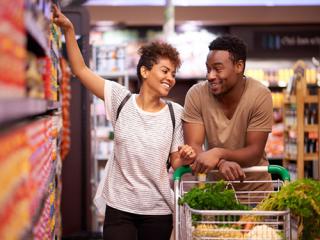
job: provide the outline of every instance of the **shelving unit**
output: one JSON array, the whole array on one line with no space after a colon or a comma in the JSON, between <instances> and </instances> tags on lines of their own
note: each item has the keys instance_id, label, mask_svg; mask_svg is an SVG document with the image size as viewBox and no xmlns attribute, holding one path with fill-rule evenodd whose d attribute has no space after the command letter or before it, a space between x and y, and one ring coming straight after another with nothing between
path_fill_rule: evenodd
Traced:
<instances>
[{"instance_id":1,"label":"shelving unit","mask_svg":"<svg viewBox=\"0 0 320 240\"><path fill-rule=\"evenodd\" d=\"M259 59L249 59L247 62L246 71L246 75L260 81L270 89L272 93L273 101L274 123L266 145L267 160L281 163L284 157L284 134L289 131L284 125L283 119L284 103L288 106L289 105L296 102L296 95L289 95L285 96L284 90L290 81L294 76L294 71L293 66L295 62L290 59L269 59L265 60ZM316 85L316 76L317 72L316 68L312 65L311 61L307 59L305 62L305 73L304 80L307 85ZM316 96L306 96L305 101L310 101L314 103Z\"/></svg>"},{"instance_id":2,"label":"shelving unit","mask_svg":"<svg viewBox=\"0 0 320 240\"><path fill-rule=\"evenodd\" d=\"M306 76L306 67L304 61L298 61L294 67L294 76L285 92L284 107L285 131L285 155L283 161L283 165L291 170L290 162L294 162L296 165L296 177L299 179L311 176L306 176L305 169L306 162L312 161L315 162L316 169L313 170L319 178L319 161L320 157L319 148L319 139L320 129L319 125L320 95L320 91L318 86L308 86L305 76ZM293 172L295 171L293 167Z\"/></svg>"},{"instance_id":3,"label":"shelving unit","mask_svg":"<svg viewBox=\"0 0 320 240\"><path fill-rule=\"evenodd\" d=\"M95 195L97 188L102 176L105 166L113 153L113 129L111 123L106 119L104 103L101 99L94 96L91 108L92 124L91 130L92 138L93 162L93 170L91 182L93 183L92 194ZM93 46L93 58L92 67L98 75L106 79L115 81L123 85L127 88L129 88L129 75L125 68L125 45L100 45L98 46ZM99 214L96 208L92 206L93 231L102 232L103 222L104 218Z\"/></svg>"},{"instance_id":4,"label":"shelving unit","mask_svg":"<svg viewBox=\"0 0 320 240\"><path fill-rule=\"evenodd\" d=\"M68 136L61 134L67 129L65 113L69 110L62 105L62 98L71 93L65 90L63 96L60 87L69 83L61 77L65 72L60 66L61 33L57 26L51 24L51 0L37 2L28 0L21 0L15 1L3 0L0 11L0 147L0 239L61 239L61 231L60 200L61 192L61 173L62 159L61 155L62 143ZM68 105L66 100L64 104Z\"/></svg>"},{"instance_id":5,"label":"shelving unit","mask_svg":"<svg viewBox=\"0 0 320 240\"><path fill-rule=\"evenodd\" d=\"M286 60L278 61L276 65L274 62L269 60L253 59L247 61L245 75L259 81L270 89L272 95L273 105L273 124L271 133L269 134L265 149L266 155L270 163L275 164L282 164L283 154L284 154L283 135L284 131L283 118L283 90L286 86L289 80L293 74L293 70L289 67L292 65L292 61Z\"/></svg>"}]
</instances>

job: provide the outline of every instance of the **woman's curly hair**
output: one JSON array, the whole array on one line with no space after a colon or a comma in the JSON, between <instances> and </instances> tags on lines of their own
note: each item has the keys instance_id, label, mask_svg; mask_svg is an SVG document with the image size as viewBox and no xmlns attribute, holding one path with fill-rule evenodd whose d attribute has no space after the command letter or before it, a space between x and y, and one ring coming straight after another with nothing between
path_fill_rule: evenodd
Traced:
<instances>
[{"instance_id":1,"label":"woman's curly hair","mask_svg":"<svg viewBox=\"0 0 320 240\"><path fill-rule=\"evenodd\" d=\"M175 68L179 68L181 65L181 60L179 54L179 53L176 48L175 48L170 44L165 42L161 42L155 41L141 47L138 51L139 55L141 56L137 65L137 75L141 84L142 80L143 82L143 78L141 75L140 70L142 66L146 67L148 70L152 70L153 65L158 63L159 59L163 58L167 58L168 59L174 64Z\"/></svg>"}]
</instances>

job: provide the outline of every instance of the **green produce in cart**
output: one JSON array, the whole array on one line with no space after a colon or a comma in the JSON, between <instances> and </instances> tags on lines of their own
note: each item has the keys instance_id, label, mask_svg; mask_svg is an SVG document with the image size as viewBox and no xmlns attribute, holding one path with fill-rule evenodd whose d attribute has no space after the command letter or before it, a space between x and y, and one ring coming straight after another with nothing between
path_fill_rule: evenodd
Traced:
<instances>
[{"instance_id":1,"label":"green produce in cart","mask_svg":"<svg viewBox=\"0 0 320 240\"><path fill-rule=\"evenodd\" d=\"M257 206L257 210L282 210L289 209L292 216L298 220L298 235L299 239L308 240L316 239L320 237L320 182L315 180L309 179L302 179L286 183L281 189L280 191L272 193L266 198Z\"/></svg>"},{"instance_id":2,"label":"green produce in cart","mask_svg":"<svg viewBox=\"0 0 320 240\"><path fill-rule=\"evenodd\" d=\"M188 192L180 199L179 204L182 205L186 203L192 208L200 210L209 210L213 209L220 210L248 210L248 207L239 203L235 196L235 191L232 189L228 189L228 182L221 180L214 184L207 183L200 187L194 187Z\"/></svg>"}]
</instances>

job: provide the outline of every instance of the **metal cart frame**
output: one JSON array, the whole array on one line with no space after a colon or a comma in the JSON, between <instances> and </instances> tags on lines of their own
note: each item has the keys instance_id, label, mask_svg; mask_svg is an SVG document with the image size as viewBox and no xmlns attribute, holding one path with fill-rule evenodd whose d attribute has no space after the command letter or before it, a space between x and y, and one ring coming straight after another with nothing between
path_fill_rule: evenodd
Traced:
<instances>
[{"instance_id":1,"label":"metal cart frame","mask_svg":"<svg viewBox=\"0 0 320 240\"><path fill-rule=\"evenodd\" d=\"M210 219L206 224L211 223L221 223L225 224L230 223L235 223L235 221L230 221L230 219L235 219L244 216L256 216L262 218L273 218L275 219L273 224L283 224L283 233L286 240L291 240L290 225L290 214L289 210L283 211L276 211L236 210L198 210L190 208L186 203L184 206L179 206L178 200L182 195L183 183L200 182L198 181L181 181L182 176L186 173L190 173L191 171L190 167L185 166L179 168L175 171L173 176L174 184L174 203L175 207L174 212L174 240L199 239L227 239L224 237L219 238L218 233L211 237L200 237L198 238L192 234L191 224L191 215L194 214L205 216ZM283 183L283 181L290 181L290 176L286 168L275 165L270 165L268 166L259 166L247 168L243 168L244 172L268 172L272 174L279 174L282 181L272 181L274 182ZM242 239L240 238L235 238L231 237L230 239ZM282 186L278 185L278 190ZM280 219L281 217L281 222L276 222ZM263 196L266 197L270 192ZM232 181L236 183L240 181ZM245 191L241 193L247 194ZM264 223L262 220L260 224ZM253 222L256 224L259 222ZM243 181L244 184L246 181Z\"/></svg>"}]
</instances>

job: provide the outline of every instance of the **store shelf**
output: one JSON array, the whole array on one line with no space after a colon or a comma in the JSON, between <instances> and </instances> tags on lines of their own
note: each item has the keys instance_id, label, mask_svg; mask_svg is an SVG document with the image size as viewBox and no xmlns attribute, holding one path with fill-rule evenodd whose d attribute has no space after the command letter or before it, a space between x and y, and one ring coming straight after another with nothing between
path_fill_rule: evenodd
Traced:
<instances>
[{"instance_id":1,"label":"store shelf","mask_svg":"<svg viewBox=\"0 0 320 240\"><path fill-rule=\"evenodd\" d=\"M23 98L15 99L1 100L0 103L0 124L6 123L7 122L16 120L40 114L45 113L49 110L52 110L57 109L60 107L60 103L55 101L49 101L41 99Z\"/></svg>"},{"instance_id":2,"label":"store shelf","mask_svg":"<svg viewBox=\"0 0 320 240\"><path fill-rule=\"evenodd\" d=\"M22 98L24 99L1 100L0 105L0 124L10 121L16 120L22 118L43 113L47 111L47 101L45 100L34 99Z\"/></svg>"},{"instance_id":3,"label":"store shelf","mask_svg":"<svg viewBox=\"0 0 320 240\"><path fill-rule=\"evenodd\" d=\"M56 2L51 0L41 1L27 1L6 1L1 5L8 13L0 15L0 26L5 27L5 35L9 35L9 44L1 56L5 67L1 67L4 82L1 87L2 93L0 100L0 136L2 155L5 161L0 167L0 176L3 176L5 187L0 198L0 210L5 209L3 221L0 221L0 239L61 239L62 235L60 220L61 185L62 151L67 155L70 144L70 129L63 134L61 133L65 126L71 127L65 121L69 115L69 109L62 110L62 99L68 97L68 101L63 102L65 106L70 104L70 95L64 94L60 87L64 81L64 89L70 86L68 81L61 80L70 77L59 69L61 63L59 58L60 44L60 34L53 39L50 34L50 21L52 4ZM62 142L62 136L69 141ZM7 73L11 66L11 75Z\"/></svg>"},{"instance_id":4,"label":"store shelf","mask_svg":"<svg viewBox=\"0 0 320 240\"><path fill-rule=\"evenodd\" d=\"M49 49L47 35L48 33L43 32L36 21L33 17L31 12L30 11L26 11L25 14L25 24L27 32L38 46L38 48L34 48L34 47L31 48L38 51L38 55L50 55L49 53Z\"/></svg>"},{"instance_id":5,"label":"store shelf","mask_svg":"<svg viewBox=\"0 0 320 240\"><path fill-rule=\"evenodd\" d=\"M111 142L114 141L110 139L109 136L96 136L97 140L107 142Z\"/></svg>"},{"instance_id":6,"label":"store shelf","mask_svg":"<svg viewBox=\"0 0 320 240\"><path fill-rule=\"evenodd\" d=\"M50 193L48 192L44 192L46 193L42 195L38 205L39 206L36 211L36 212L32 218L32 222L31 226L34 226L38 221L42 212L46 200L50 195ZM42 189L47 189L48 191L50 183L54 182L56 174L56 161L53 161L52 164L49 176L46 180L45 178L45 187Z\"/></svg>"},{"instance_id":7,"label":"store shelf","mask_svg":"<svg viewBox=\"0 0 320 240\"><path fill-rule=\"evenodd\" d=\"M314 153L310 154L304 154L303 159L305 161L310 161L319 160L318 155L317 153ZM286 160L292 161L296 161L297 160L297 156L289 155L287 155L283 158Z\"/></svg>"},{"instance_id":8,"label":"store shelf","mask_svg":"<svg viewBox=\"0 0 320 240\"><path fill-rule=\"evenodd\" d=\"M128 73L126 72L103 72L99 71L101 72L96 72L96 74L102 77L107 78L117 78L121 77L128 76Z\"/></svg>"},{"instance_id":9,"label":"store shelf","mask_svg":"<svg viewBox=\"0 0 320 240\"><path fill-rule=\"evenodd\" d=\"M310 96L306 96L304 101L306 102L304 103L318 103L318 96L312 96L308 95Z\"/></svg>"},{"instance_id":10,"label":"store shelf","mask_svg":"<svg viewBox=\"0 0 320 240\"><path fill-rule=\"evenodd\" d=\"M307 103L318 103L318 97L316 94L315 96L311 95L308 95L304 97L304 102ZM286 96L284 99L284 103L287 104L297 103L296 102L296 96L289 95L291 96Z\"/></svg>"},{"instance_id":11,"label":"store shelf","mask_svg":"<svg viewBox=\"0 0 320 240\"><path fill-rule=\"evenodd\" d=\"M319 157L317 153L312 153L314 154L305 154L304 157L304 161L310 161L319 160Z\"/></svg>"},{"instance_id":12,"label":"store shelf","mask_svg":"<svg viewBox=\"0 0 320 240\"><path fill-rule=\"evenodd\" d=\"M91 108L91 126L93 150L93 172L91 180L93 182L93 186L97 186L104 173L105 166L112 155L113 151L113 128L111 122L106 119L105 114L105 107L103 101L94 96ZM92 45L92 59L91 66L95 73L105 79L113 81L118 83L129 89L129 79L136 83L137 79L135 70L133 71L127 70L126 53L126 45L120 45ZM93 231L102 232L104 218L100 216L96 208L93 207L92 216L91 215ZM96 189L94 187L92 194L95 194Z\"/></svg>"},{"instance_id":13,"label":"store shelf","mask_svg":"<svg viewBox=\"0 0 320 240\"><path fill-rule=\"evenodd\" d=\"M269 86L268 84L268 88L272 90L282 90L287 87L283 85L274 84L270 84Z\"/></svg>"},{"instance_id":14,"label":"store shelf","mask_svg":"<svg viewBox=\"0 0 320 240\"><path fill-rule=\"evenodd\" d=\"M319 139L320 127L318 122L320 107L319 108L320 90L318 87L311 91L307 82L307 75L301 75L301 69L306 70L306 64L302 61L297 61L294 67L294 76L299 81L295 81L293 87L295 95L285 96L284 112L285 134L285 157L283 163L284 166L288 166L289 161L296 161L296 175L299 180L305 177L305 167L307 166L305 162L310 161L318 161L320 157L319 150ZM287 94L286 90L283 94ZM307 123L314 123L312 124L305 124Z\"/></svg>"},{"instance_id":15,"label":"store shelf","mask_svg":"<svg viewBox=\"0 0 320 240\"><path fill-rule=\"evenodd\" d=\"M47 110L53 110L57 109L61 107L61 103L57 101L48 100L47 103Z\"/></svg>"},{"instance_id":16,"label":"store shelf","mask_svg":"<svg viewBox=\"0 0 320 240\"><path fill-rule=\"evenodd\" d=\"M284 131L287 132L296 132L297 130L296 126L285 126Z\"/></svg>"},{"instance_id":17,"label":"store shelf","mask_svg":"<svg viewBox=\"0 0 320 240\"><path fill-rule=\"evenodd\" d=\"M267 159L271 161L278 160L282 160L284 157L284 155L278 155L280 156L275 156L267 157Z\"/></svg>"},{"instance_id":18,"label":"store shelf","mask_svg":"<svg viewBox=\"0 0 320 240\"><path fill-rule=\"evenodd\" d=\"M317 132L318 130L318 125L306 125L304 126L305 132Z\"/></svg>"},{"instance_id":19,"label":"store shelf","mask_svg":"<svg viewBox=\"0 0 320 240\"><path fill-rule=\"evenodd\" d=\"M284 158L283 159L285 160L296 161L297 157L296 155L289 154L285 154Z\"/></svg>"},{"instance_id":20,"label":"store shelf","mask_svg":"<svg viewBox=\"0 0 320 240\"><path fill-rule=\"evenodd\" d=\"M99 161L108 161L109 158L108 158L104 156L95 156L95 159Z\"/></svg>"}]
</instances>

